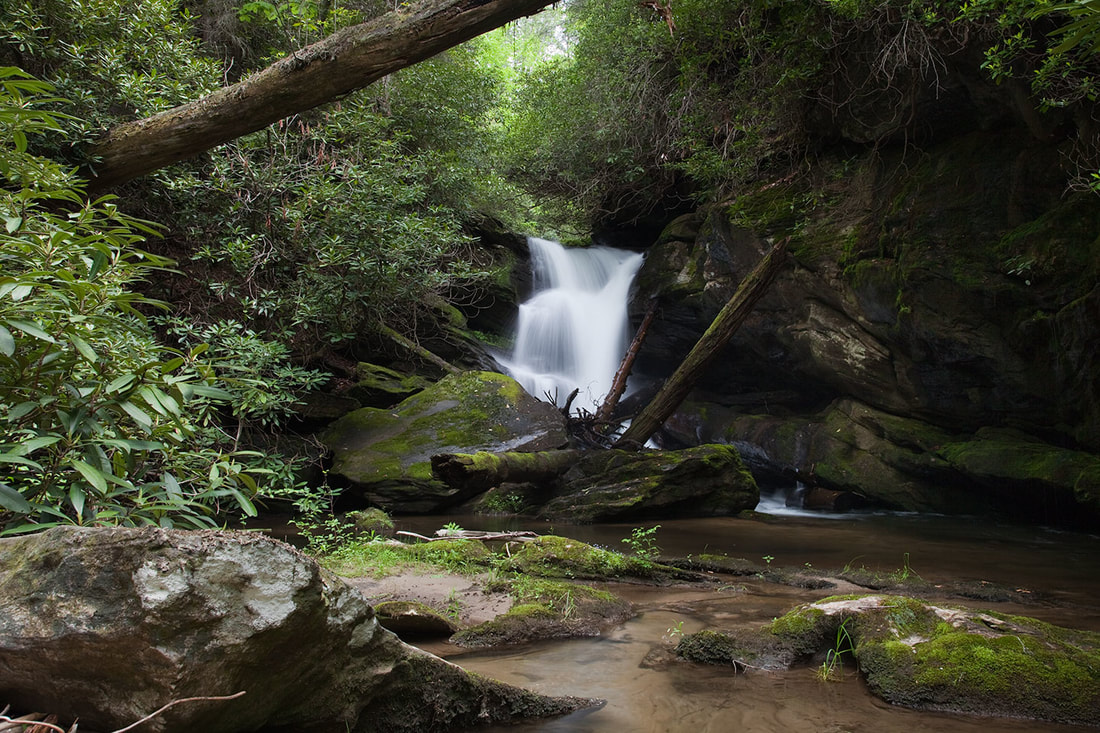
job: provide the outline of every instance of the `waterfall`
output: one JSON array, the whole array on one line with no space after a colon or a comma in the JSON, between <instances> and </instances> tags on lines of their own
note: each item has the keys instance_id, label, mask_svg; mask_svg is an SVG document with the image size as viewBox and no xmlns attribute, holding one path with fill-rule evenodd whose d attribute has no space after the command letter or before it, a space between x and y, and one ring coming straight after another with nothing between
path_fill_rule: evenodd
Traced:
<instances>
[{"instance_id":1,"label":"waterfall","mask_svg":"<svg viewBox=\"0 0 1100 733\"><path fill-rule=\"evenodd\" d=\"M528 237L533 273L533 289L531 297L519 307L514 349L511 356L499 359L503 368L531 394L541 399L547 393L562 406L573 389L581 390L573 405L594 411L608 391L631 338L628 311L629 289L643 259L641 254L606 247L566 248L557 242Z\"/></svg>"}]
</instances>

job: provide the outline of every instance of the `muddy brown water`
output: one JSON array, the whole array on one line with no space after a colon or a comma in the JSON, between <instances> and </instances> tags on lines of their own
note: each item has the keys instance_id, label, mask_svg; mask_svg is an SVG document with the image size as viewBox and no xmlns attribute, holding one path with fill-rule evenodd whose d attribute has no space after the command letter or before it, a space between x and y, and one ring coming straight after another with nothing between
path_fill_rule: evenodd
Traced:
<instances>
[{"instance_id":1,"label":"muddy brown water","mask_svg":"<svg viewBox=\"0 0 1100 733\"><path fill-rule=\"evenodd\" d=\"M670 654L680 632L765 623L799 603L829 595L832 591L807 591L748 578L732 578L728 584L707 590L618 585L611 589L634 602L638 616L599 638L548 642L489 652L469 652L445 644L427 648L467 669L545 694L596 697L607 701L604 707L553 720L479 731L522 733L686 733L811 731L815 733L866 732L990 733L1000 731L1086 731L1092 728L911 710L886 704L869 693L856 671L846 668L839 682L821 682L811 667L779 673L732 674L729 669L678 662ZM399 528L428 534L450 521L469 529L528 529L567 536L612 549L628 549L621 541L636 526L661 525L655 537L665 555L724 554L785 567L841 568L850 564L890 572L907 567L927 581L984 580L1032 592L1037 600L1030 604L963 603L967 605L1032 616L1057 624L1100 631L1100 536L1000 523L988 519L891 514L822 516L791 512L772 503L777 515L751 520L727 518L593 525L543 524L527 520L445 516L402 519Z\"/></svg>"}]
</instances>

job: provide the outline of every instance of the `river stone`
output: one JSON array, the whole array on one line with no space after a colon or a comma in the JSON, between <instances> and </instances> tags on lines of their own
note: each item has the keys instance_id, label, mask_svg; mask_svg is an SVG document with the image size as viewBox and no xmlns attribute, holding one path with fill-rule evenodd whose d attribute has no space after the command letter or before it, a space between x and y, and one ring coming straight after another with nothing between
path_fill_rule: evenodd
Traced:
<instances>
[{"instance_id":1,"label":"river stone","mask_svg":"<svg viewBox=\"0 0 1100 733\"><path fill-rule=\"evenodd\" d=\"M568 442L564 417L556 407L531 397L513 378L498 373L473 371L450 376L388 410L363 407L333 424L320 438L334 452L331 473L348 483L370 503L395 512L428 513L444 510L471 498L479 492L453 489L432 476L430 458L434 454L509 451L529 452L559 448Z\"/></svg>"},{"instance_id":2,"label":"river stone","mask_svg":"<svg viewBox=\"0 0 1100 733\"><path fill-rule=\"evenodd\" d=\"M182 698L247 694L233 701L188 703L175 706L142 727L142 731L228 733L260 729L306 731L428 731L483 722L486 714L501 720L573 710L579 701L550 699L467 674L458 667L405 644L379 625L371 608L358 592L290 546L257 533L119 528L57 527L35 535L0 539L0 700L17 710L51 712L68 721L79 718L81 729L116 730L171 702Z\"/></svg>"},{"instance_id":3,"label":"river stone","mask_svg":"<svg viewBox=\"0 0 1100 733\"><path fill-rule=\"evenodd\" d=\"M679 451L649 451L595 450L585 452L573 466L561 476L551 499L537 512L541 518L562 521L623 521L650 518L664 519L680 517L728 516L756 506L759 500L759 490L754 479L742 463L736 449L723 445L705 445Z\"/></svg>"},{"instance_id":4,"label":"river stone","mask_svg":"<svg viewBox=\"0 0 1100 733\"><path fill-rule=\"evenodd\" d=\"M707 630L683 637L676 653L693 661L721 665L740 671L755 669L782 669L810 662L826 677L831 674L830 663L836 654L853 655L872 692L888 702L915 708L1043 720L1080 725L1095 725L1100 716L1100 634L1055 626L1032 618L942 605L902 596L870 595L832 597L799 606L760 629Z\"/></svg>"}]
</instances>

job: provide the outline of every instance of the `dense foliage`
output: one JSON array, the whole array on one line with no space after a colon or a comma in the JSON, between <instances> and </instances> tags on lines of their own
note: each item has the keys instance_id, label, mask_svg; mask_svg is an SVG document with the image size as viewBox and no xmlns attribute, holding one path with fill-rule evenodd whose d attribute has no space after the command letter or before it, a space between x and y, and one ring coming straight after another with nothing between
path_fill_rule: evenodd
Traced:
<instances>
[{"instance_id":1,"label":"dense foliage","mask_svg":"<svg viewBox=\"0 0 1100 733\"><path fill-rule=\"evenodd\" d=\"M215 369L198 359L206 347L176 353L158 344L139 306L157 305L133 291L134 284L169 263L137 248L152 231L148 224L122 214L110 199L87 202L70 174L55 164L27 153L27 133L57 131L56 117L35 107L50 100L47 86L9 67L0 69L0 131L6 144L0 151L0 210L4 211L0 253L0 528L19 531L57 523L210 526L227 505L252 513L258 469L241 463L250 456L223 449L222 441L210 436L213 400L230 397L215 385Z\"/></svg>"},{"instance_id":2,"label":"dense foliage","mask_svg":"<svg viewBox=\"0 0 1100 733\"><path fill-rule=\"evenodd\" d=\"M630 0L575 0L566 6L571 55L548 57L539 71L525 78L510 169L534 189L571 199L590 221L630 222L661 206L672 207L688 193L702 199L719 200L746 182L779 178L804 168L823 145L846 141L876 144L895 136L913 140L923 132L910 118L921 95L939 95L948 76L961 75L1028 87L1038 112L1095 101L1097 64L1089 23L1097 17L1089 3L1056 3L1045 0L816 0L794 3L765 0L688 0L639 4ZM1086 183L1100 166L1096 142L1089 134L1078 141L1075 157Z\"/></svg>"},{"instance_id":3,"label":"dense foliage","mask_svg":"<svg viewBox=\"0 0 1100 733\"><path fill-rule=\"evenodd\" d=\"M198 161L173 167L120 192L120 199L88 202L67 169L53 160L80 163L80 149L114 122L147 115L214 89L222 77L242 74L327 32L385 9L368 2L325 9L322 3L147 2L138 16L121 3L2 1L0 58L47 79L55 93L11 68L4 99L6 230L0 315L0 406L7 418L0 436L0 528L23 530L58 522L206 525L252 509L256 497L292 498L313 509L325 503L298 481L299 459L249 448L275 444L269 434L285 430L299 395L331 378L292 362L315 361L381 329L429 333L444 296L463 299L486 276L471 251L465 225L485 212L506 213L500 192L514 193L483 169L484 130L498 75L478 66L476 45L454 51L386 82L373 91L229 144ZM156 292L168 302L156 302L141 292ZM157 220L158 227L122 211Z\"/></svg>"}]
</instances>

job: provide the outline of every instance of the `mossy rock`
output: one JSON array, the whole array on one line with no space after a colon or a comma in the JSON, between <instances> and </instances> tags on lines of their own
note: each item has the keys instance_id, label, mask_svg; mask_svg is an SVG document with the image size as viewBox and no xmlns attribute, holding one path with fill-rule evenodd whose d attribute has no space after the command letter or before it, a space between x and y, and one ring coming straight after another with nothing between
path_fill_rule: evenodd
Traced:
<instances>
[{"instance_id":1,"label":"mossy rock","mask_svg":"<svg viewBox=\"0 0 1100 733\"><path fill-rule=\"evenodd\" d=\"M431 381L421 376L406 374L378 365L362 362L356 365L357 383L347 392L348 396L355 399L364 407L388 408L422 391L431 385Z\"/></svg>"},{"instance_id":2,"label":"mossy rock","mask_svg":"<svg viewBox=\"0 0 1100 733\"><path fill-rule=\"evenodd\" d=\"M1054 510L1062 514L1073 514L1075 503L1096 515L1100 514L1100 457L1089 453L1057 447L1013 430L987 428L978 431L972 439L952 442L941 447L938 453L959 472L1028 512Z\"/></svg>"},{"instance_id":3,"label":"mossy rock","mask_svg":"<svg viewBox=\"0 0 1100 733\"><path fill-rule=\"evenodd\" d=\"M563 417L555 407L532 398L511 378L494 372L468 372L449 376L389 410L370 408L359 409L332 424L321 436L322 442L334 452L331 472L373 504L393 512L424 513L443 510L470 498L475 494L451 488L431 475L430 457L438 453L462 453L478 451L533 451L557 448L568 442Z\"/></svg>"},{"instance_id":4,"label":"mossy rock","mask_svg":"<svg viewBox=\"0 0 1100 733\"><path fill-rule=\"evenodd\" d=\"M535 577L568 578L599 580L608 580L628 578L653 579L676 574L676 570L634 557L592 546L574 539L550 535L546 535L525 543L518 550L514 550L504 563L507 569Z\"/></svg>"},{"instance_id":5,"label":"mossy rock","mask_svg":"<svg viewBox=\"0 0 1100 733\"><path fill-rule=\"evenodd\" d=\"M676 651L686 658L706 663L772 668L788 666L809 660L829 659L831 654L851 652L872 691L886 701L915 708L1034 719L1090 726L1100 719L1100 634L1058 627L1032 618L937 605L904 596L857 595L832 597L799 606L761 629L728 632L706 631L684 637Z\"/></svg>"},{"instance_id":6,"label":"mossy rock","mask_svg":"<svg viewBox=\"0 0 1100 733\"><path fill-rule=\"evenodd\" d=\"M451 638L452 643L471 648L512 645L553 638L570 638L598 636L606 630L623 622L633 616L633 610L630 603L608 592L568 582L518 577L503 584L517 599L517 603L508 612L482 624L460 631Z\"/></svg>"},{"instance_id":7,"label":"mossy rock","mask_svg":"<svg viewBox=\"0 0 1100 733\"><path fill-rule=\"evenodd\" d=\"M389 536L393 534L395 527L394 521L384 510L374 507L349 512L344 516L352 522L357 531L370 534Z\"/></svg>"},{"instance_id":8,"label":"mossy rock","mask_svg":"<svg viewBox=\"0 0 1100 733\"><path fill-rule=\"evenodd\" d=\"M619 521L652 518L718 516L732 516L743 510L755 508L759 500L759 489L751 474L743 465L735 447L721 445L705 445L678 451L588 451L563 475L554 495L538 512L545 519L577 521Z\"/></svg>"}]
</instances>

